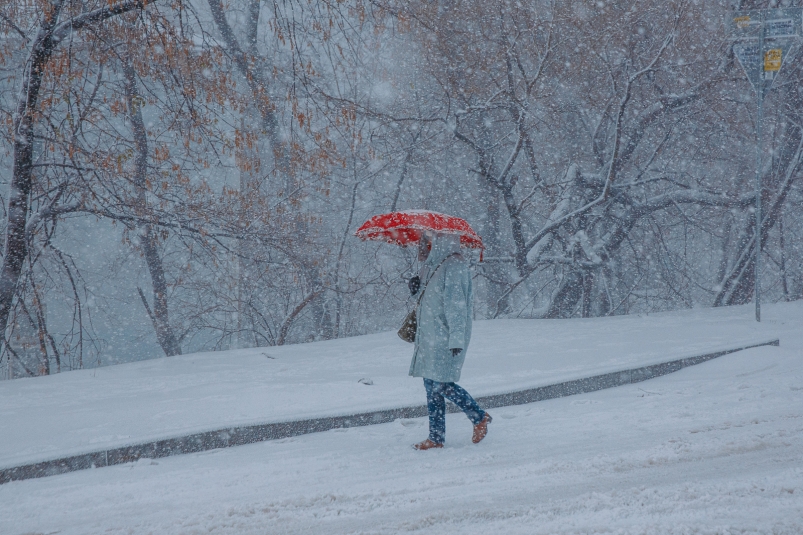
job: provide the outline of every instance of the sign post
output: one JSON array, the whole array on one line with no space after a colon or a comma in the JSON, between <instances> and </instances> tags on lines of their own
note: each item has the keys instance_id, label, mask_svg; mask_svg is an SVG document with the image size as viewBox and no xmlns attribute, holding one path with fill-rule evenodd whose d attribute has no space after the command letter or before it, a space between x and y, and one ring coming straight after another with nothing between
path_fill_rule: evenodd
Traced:
<instances>
[{"instance_id":1,"label":"sign post","mask_svg":"<svg viewBox=\"0 0 803 535\"><path fill-rule=\"evenodd\" d=\"M803 8L785 8L741 11L732 12L727 23L727 27L730 38L734 40L733 51L743 68L756 94L756 140L755 221L755 238L754 283L756 320L760 322L760 273L762 213L762 111L764 99L797 41L803 34Z\"/></svg>"}]
</instances>

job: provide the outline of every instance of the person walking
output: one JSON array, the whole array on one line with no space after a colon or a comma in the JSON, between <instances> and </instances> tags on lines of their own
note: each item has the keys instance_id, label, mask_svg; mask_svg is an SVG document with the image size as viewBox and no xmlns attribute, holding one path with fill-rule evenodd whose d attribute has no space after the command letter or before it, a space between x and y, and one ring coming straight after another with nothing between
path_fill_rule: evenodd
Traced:
<instances>
[{"instance_id":1,"label":"person walking","mask_svg":"<svg viewBox=\"0 0 803 535\"><path fill-rule=\"evenodd\" d=\"M460 377L471 335L473 298L472 282L467 263L460 252L460 235L428 231L423 233L419 241L418 258L423 264L418 276L411 279L409 283L411 293L419 298L416 312L417 324L414 350L409 375L423 378L426 394L429 419L429 438L412 446L417 450L442 448L445 440L445 399L449 399L460 408L474 425L472 441L477 444L485 437L492 419L488 413L482 409L468 392L455 383Z\"/></svg>"}]
</instances>

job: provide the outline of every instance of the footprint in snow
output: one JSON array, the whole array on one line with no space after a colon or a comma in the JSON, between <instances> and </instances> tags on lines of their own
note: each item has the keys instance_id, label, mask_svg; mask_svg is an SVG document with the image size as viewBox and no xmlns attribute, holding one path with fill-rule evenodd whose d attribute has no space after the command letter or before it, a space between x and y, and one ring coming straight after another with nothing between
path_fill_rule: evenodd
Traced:
<instances>
[{"instance_id":1,"label":"footprint in snow","mask_svg":"<svg viewBox=\"0 0 803 535\"><path fill-rule=\"evenodd\" d=\"M403 426L408 427L417 427L423 424L419 421L414 419L401 419L397 421Z\"/></svg>"},{"instance_id":2,"label":"footprint in snow","mask_svg":"<svg viewBox=\"0 0 803 535\"><path fill-rule=\"evenodd\" d=\"M589 399L580 399L576 400L572 400L571 405L586 405L595 404L599 404L602 402L598 401Z\"/></svg>"}]
</instances>

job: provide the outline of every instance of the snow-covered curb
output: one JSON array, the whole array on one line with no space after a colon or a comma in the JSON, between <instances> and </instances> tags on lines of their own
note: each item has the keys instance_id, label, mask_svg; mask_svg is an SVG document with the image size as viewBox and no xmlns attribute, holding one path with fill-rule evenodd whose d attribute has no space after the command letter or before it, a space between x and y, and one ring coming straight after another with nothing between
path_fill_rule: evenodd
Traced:
<instances>
[{"instance_id":1,"label":"snow-covered curb","mask_svg":"<svg viewBox=\"0 0 803 535\"><path fill-rule=\"evenodd\" d=\"M225 428L155 441L108 449L30 464L0 469L0 484L12 481L43 477L92 468L116 465L136 461L142 458L156 458L210 450L343 428L371 425L391 422L397 419L422 417L426 415L426 407L421 405L347 415ZM724 349L714 352L677 359L671 361L533 388L481 397L477 399L483 407L492 408L530 403L538 401L585 393L643 381L671 373L734 352L759 346L779 346L779 339L773 339ZM456 411L456 407L450 407L450 412Z\"/></svg>"}]
</instances>

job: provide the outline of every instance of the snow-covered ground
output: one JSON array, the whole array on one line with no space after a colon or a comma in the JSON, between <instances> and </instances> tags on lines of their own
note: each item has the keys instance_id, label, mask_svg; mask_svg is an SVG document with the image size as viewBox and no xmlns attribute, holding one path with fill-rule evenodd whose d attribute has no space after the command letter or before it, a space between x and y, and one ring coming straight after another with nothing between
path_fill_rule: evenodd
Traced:
<instances>
[{"instance_id":1,"label":"snow-covered ground","mask_svg":"<svg viewBox=\"0 0 803 535\"><path fill-rule=\"evenodd\" d=\"M0 467L7 467L243 424L278 422L424 404L422 381L407 376L412 347L391 332L311 344L189 355L65 373L48 377L0 382ZM476 396L502 393L662 362L746 343L786 336L792 324L756 323L749 307L711 310L701 309L661 315L616 317L588 320L506 320L477 322L460 383ZM788 306L797 319L803 319L803 307ZM362 384L359 379L370 379L371 385Z\"/></svg>"},{"instance_id":2,"label":"snow-covered ground","mask_svg":"<svg viewBox=\"0 0 803 535\"><path fill-rule=\"evenodd\" d=\"M803 533L803 302L765 307L762 325L751 324L752 309L698 310L644 317L562 322L523 322L516 334L507 328L515 322L486 322L476 331L477 356L518 351L510 335L537 331L528 341L532 369L549 369L541 360L555 359L552 376L573 372L550 355L567 348L587 355L588 376L615 363L611 361L626 339L647 347L637 360L664 357L696 348L685 344L732 344L735 337L778 335L782 345L743 351L654 380L590 394L495 410L488 438L479 445L470 444L470 425L462 415L447 416L447 448L418 453L409 446L427 435L425 418L335 431L251 445L0 485L0 534L187 533L255 534L278 533L545 533ZM351 374L372 373L375 385L357 385L369 392L395 373L406 373L406 362L396 363L408 346L383 352L381 336L266 351L271 365L296 357L310 367L316 359L337 358L332 346L364 343L386 365L364 370L320 364L334 384ZM493 383L501 372L492 362L465 368L465 383L478 394L545 378L523 368L509 379L486 387L481 372ZM323 379L310 385L314 403L342 409L363 404L359 398L337 406L338 390ZM158 397L172 375L160 382L155 371L139 378ZM1 401L19 409L23 402L40 403L21 390ZM424 393L414 379L410 396L396 401L421 403ZM304 371L287 363L285 372L292 385L305 383L292 373ZM5 423L17 420L3 415L2 455L8 455ZM219 398L225 401L237 393L221 391ZM135 370L149 362L116 367ZM386 402L379 397L367 400L369 404ZM408 392L400 387L390 387L391 392Z\"/></svg>"}]
</instances>

